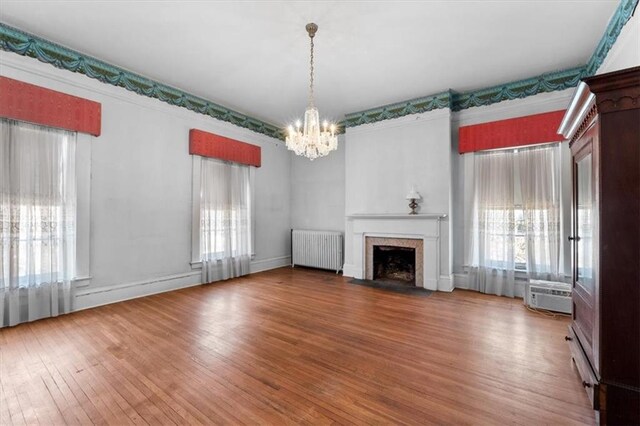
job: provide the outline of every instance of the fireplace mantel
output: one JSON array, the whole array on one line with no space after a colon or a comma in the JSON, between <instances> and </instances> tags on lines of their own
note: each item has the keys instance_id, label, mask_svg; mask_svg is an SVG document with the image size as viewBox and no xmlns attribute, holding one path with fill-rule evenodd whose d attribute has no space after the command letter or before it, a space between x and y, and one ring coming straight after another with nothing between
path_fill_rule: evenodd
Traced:
<instances>
[{"instance_id":1,"label":"fireplace mantel","mask_svg":"<svg viewBox=\"0 0 640 426\"><path fill-rule=\"evenodd\" d=\"M413 215L409 214L353 214L351 215L347 215L347 219L353 220L354 219L419 219L428 219L437 220L446 218L448 214L417 214Z\"/></svg>"},{"instance_id":2,"label":"fireplace mantel","mask_svg":"<svg viewBox=\"0 0 640 426\"><path fill-rule=\"evenodd\" d=\"M344 275L360 279L365 279L366 262L365 243L367 237L418 239L423 240L423 275L424 279L422 285L425 289L451 291L451 278L440 276L440 254L441 238L440 232L443 221L447 220L448 214L427 213L412 215L405 213L396 214L351 214L346 216L345 243L345 264L343 269Z\"/></svg>"}]
</instances>

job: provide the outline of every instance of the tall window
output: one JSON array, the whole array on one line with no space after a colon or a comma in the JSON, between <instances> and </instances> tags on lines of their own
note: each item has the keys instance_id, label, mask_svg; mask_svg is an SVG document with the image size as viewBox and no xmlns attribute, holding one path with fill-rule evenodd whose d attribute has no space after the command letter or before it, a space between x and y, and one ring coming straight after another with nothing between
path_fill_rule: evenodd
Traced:
<instances>
[{"instance_id":1,"label":"tall window","mask_svg":"<svg viewBox=\"0 0 640 426\"><path fill-rule=\"evenodd\" d=\"M474 204L472 216L470 266L471 286L483 292L514 296L514 279L516 270L525 271L531 278L558 279L560 235L560 147L558 143L530 148L477 153L475 159L474 182Z\"/></svg>"},{"instance_id":2,"label":"tall window","mask_svg":"<svg viewBox=\"0 0 640 426\"><path fill-rule=\"evenodd\" d=\"M235 277L249 273L249 267L251 255L251 193L250 166L235 164L203 157L201 167L200 220L200 251L202 259L203 281L208 282Z\"/></svg>"},{"instance_id":3,"label":"tall window","mask_svg":"<svg viewBox=\"0 0 640 426\"><path fill-rule=\"evenodd\" d=\"M0 238L1 252L0 275L0 324L6 326L70 311L70 287L75 271L76 203L75 151L76 141L75 133L2 119L0 123Z\"/></svg>"}]
</instances>

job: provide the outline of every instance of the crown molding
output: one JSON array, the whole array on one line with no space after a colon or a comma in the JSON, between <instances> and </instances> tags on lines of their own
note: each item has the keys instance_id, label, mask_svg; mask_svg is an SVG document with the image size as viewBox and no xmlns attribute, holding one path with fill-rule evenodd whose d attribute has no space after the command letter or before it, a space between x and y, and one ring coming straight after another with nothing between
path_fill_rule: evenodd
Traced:
<instances>
[{"instance_id":1,"label":"crown molding","mask_svg":"<svg viewBox=\"0 0 640 426\"><path fill-rule=\"evenodd\" d=\"M566 109L575 91L571 89L567 89L562 91L557 91L546 93L540 93L530 97L492 104L483 108L470 108L452 113L452 122L459 126L464 126L478 124L490 121L495 121L541 113L553 110Z\"/></svg>"},{"instance_id":2,"label":"crown molding","mask_svg":"<svg viewBox=\"0 0 640 426\"><path fill-rule=\"evenodd\" d=\"M398 118L403 116L423 113L437 109L446 108L451 109L452 92L448 91L437 94L383 106L354 113L346 114L344 122L344 127L353 127L385 120Z\"/></svg>"},{"instance_id":3,"label":"crown molding","mask_svg":"<svg viewBox=\"0 0 640 426\"><path fill-rule=\"evenodd\" d=\"M59 68L82 74L106 84L124 88L143 96L154 98L172 105L185 108L246 129L278 139L283 139L283 132L279 127L222 106L207 100L147 78L110 64L9 26L0 22L0 49L36 59Z\"/></svg>"},{"instance_id":4,"label":"crown molding","mask_svg":"<svg viewBox=\"0 0 640 426\"><path fill-rule=\"evenodd\" d=\"M454 111L459 111L473 107L489 105L508 100L520 99L542 93L563 90L576 86L585 75L586 67L578 67L567 70L549 73L538 76L501 85L464 93L458 93L451 90L441 93L353 113L347 114L343 125L347 127L352 127L384 120L401 117L407 115L416 114L441 108L448 108Z\"/></svg>"},{"instance_id":5,"label":"crown molding","mask_svg":"<svg viewBox=\"0 0 640 426\"><path fill-rule=\"evenodd\" d=\"M410 114L387 120L375 121L365 124L352 127L347 127L345 133L349 135L353 135L402 126L404 127L421 124L428 121L443 119L451 120L452 114L450 108L441 108L415 114Z\"/></svg>"},{"instance_id":6,"label":"crown molding","mask_svg":"<svg viewBox=\"0 0 640 426\"><path fill-rule=\"evenodd\" d=\"M504 101L524 98L541 93L557 91L575 87L585 75L586 67L583 66L566 70L547 73L537 76L500 85L460 94L454 93L453 106L453 111L459 111L473 107L485 106Z\"/></svg>"}]
</instances>

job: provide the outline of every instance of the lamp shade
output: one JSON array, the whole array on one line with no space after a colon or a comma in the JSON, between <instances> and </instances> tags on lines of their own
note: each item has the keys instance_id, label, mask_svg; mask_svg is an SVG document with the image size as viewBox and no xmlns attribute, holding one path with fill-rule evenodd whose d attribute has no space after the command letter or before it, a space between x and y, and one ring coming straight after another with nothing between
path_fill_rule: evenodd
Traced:
<instances>
[{"instance_id":1,"label":"lamp shade","mask_svg":"<svg viewBox=\"0 0 640 426\"><path fill-rule=\"evenodd\" d=\"M419 193L413 188L412 188L406 197L407 200L416 199L421 199L421 197Z\"/></svg>"}]
</instances>

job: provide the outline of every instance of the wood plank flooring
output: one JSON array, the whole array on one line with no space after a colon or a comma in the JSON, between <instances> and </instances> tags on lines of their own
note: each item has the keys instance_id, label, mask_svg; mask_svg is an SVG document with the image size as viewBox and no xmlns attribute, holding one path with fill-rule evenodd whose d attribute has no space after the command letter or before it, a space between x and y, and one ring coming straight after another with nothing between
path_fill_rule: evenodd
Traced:
<instances>
[{"instance_id":1,"label":"wood plank flooring","mask_svg":"<svg viewBox=\"0 0 640 426\"><path fill-rule=\"evenodd\" d=\"M570 364L569 350L563 338L568 322L567 318L549 318L527 311L520 301L457 290L452 293L435 293L426 298L392 293L347 283L347 279L329 272L283 268L217 284L201 286L115 304L0 330L0 424L392 424L590 424L595 421L586 396Z\"/></svg>"}]
</instances>

